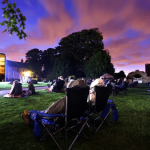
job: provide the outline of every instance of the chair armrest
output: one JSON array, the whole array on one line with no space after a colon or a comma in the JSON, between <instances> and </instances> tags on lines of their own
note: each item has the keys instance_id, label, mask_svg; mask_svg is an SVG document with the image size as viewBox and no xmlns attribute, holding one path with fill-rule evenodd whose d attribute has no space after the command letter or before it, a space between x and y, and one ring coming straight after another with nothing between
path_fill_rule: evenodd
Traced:
<instances>
[{"instance_id":1,"label":"chair armrest","mask_svg":"<svg viewBox=\"0 0 150 150\"><path fill-rule=\"evenodd\" d=\"M67 117L67 115L57 114L51 114L41 113L35 110L32 110L28 112L31 113L35 113L45 117L59 117L59 116L63 117Z\"/></svg>"}]
</instances>

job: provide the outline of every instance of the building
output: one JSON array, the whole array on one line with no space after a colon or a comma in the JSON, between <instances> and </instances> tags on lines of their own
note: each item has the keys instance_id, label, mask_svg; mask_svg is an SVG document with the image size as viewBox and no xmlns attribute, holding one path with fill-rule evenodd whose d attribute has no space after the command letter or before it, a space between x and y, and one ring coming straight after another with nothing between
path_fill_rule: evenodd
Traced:
<instances>
[{"instance_id":1,"label":"building","mask_svg":"<svg viewBox=\"0 0 150 150\"><path fill-rule=\"evenodd\" d=\"M140 83L146 83L150 82L150 64L145 64L145 72L137 70L134 71L129 73L127 77L127 79L130 81L128 82L137 81Z\"/></svg>"},{"instance_id":2,"label":"building","mask_svg":"<svg viewBox=\"0 0 150 150\"><path fill-rule=\"evenodd\" d=\"M147 76L150 76L150 64L145 64L145 71L147 74Z\"/></svg>"},{"instance_id":3,"label":"building","mask_svg":"<svg viewBox=\"0 0 150 150\"><path fill-rule=\"evenodd\" d=\"M6 80L4 81L11 81L18 80L22 83L26 83L30 81L31 81L32 71L31 71L27 69L26 68L25 62L24 64L22 59L21 62L12 61L8 60L6 60L6 65L5 78Z\"/></svg>"},{"instance_id":4,"label":"building","mask_svg":"<svg viewBox=\"0 0 150 150\"><path fill-rule=\"evenodd\" d=\"M12 61L10 60L6 60L6 58L5 54L1 53L0 54L0 82L9 81L19 80L22 83L26 83L32 79L31 76L33 76L33 72L28 70L27 68L26 70L26 66L22 58L21 62Z\"/></svg>"},{"instance_id":5,"label":"building","mask_svg":"<svg viewBox=\"0 0 150 150\"><path fill-rule=\"evenodd\" d=\"M5 54L1 53L0 54L0 82L4 82L5 80L5 62L6 58Z\"/></svg>"},{"instance_id":6,"label":"building","mask_svg":"<svg viewBox=\"0 0 150 150\"><path fill-rule=\"evenodd\" d=\"M27 69L24 68L26 67L25 64L24 65L23 60L21 60L21 62L12 61L8 60L6 60L6 68L5 75L6 81L20 80L22 76L24 76L23 72L27 70Z\"/></svg>"}]
</instances>

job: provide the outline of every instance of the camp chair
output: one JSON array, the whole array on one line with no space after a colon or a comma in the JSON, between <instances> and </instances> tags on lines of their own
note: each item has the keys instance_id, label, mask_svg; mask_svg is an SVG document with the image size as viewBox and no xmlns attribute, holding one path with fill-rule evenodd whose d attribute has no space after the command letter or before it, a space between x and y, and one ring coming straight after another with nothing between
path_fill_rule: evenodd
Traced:
<instances>
[{"instance_id":1,"label":"camp chair","mask_svg":"<svg viewBox=\"0 0 150 150\"><path fill-rule=\"evenodd\" d=\"M66 93L67 93L66 106L66 111L65 115L69 116L65 118L66 132L66 140L67 138L67 131L70 130L77 134L74 139L70 146L69 146L68 150L70 150L73 145L80 134L83 138L89 139L82 131L85 125L87 125L89 127L88 123L87 123L89 118L85 115L85 113L87 110L88 109L87 100L89 93L89 87L83 88L76 86L72 88L67 88ZM76 122L74 126L70 126L70 123L76 120ZM78 131L74 130L74 127L78 127L79 129ZM81 127L79 126L82 125ZM66 141L67 143L67 140Z\"/></svg>"},{"instance_id":2,"label":"camp chair","mask_svg":"<svg viewBox=\"0 0 150 150\"><path fill-rule=\"evenodd\" d=\"M73 145L78 137L80 135L88 139L88 138L82 131L85 125L89 126L88 125L87 123L88 121L88 117L84 117L84 114L87 109L87 99L89 92L89 87L84 88L76 87L78 86L71 88L67 88L66 93L66 106L65 115L59 114L47 114L41 113L37 111L30 111L30 113L35 113L35 120L34 118L35 123L34 128L36 124L42 124L44 128L47 131L40 140L43 140L48 134L51 137L58 147L60 150L61 148L57 141L55 140L54 135L63 129L65 129L65 134L66 146L67 148L67 134L68 130L70 130L77 134L74 139L70 146L69 146L68 150L70 150ZM56 118L57 117L65 117L65 124L62 126L58 128L59 125L56 123L54 118ZM79 132L78 130L77 132L75 127L80 127ZM42 134L40 133L36 134L35 133L35 138L37 134L39 136ZM58 119L57 122L59 122ZM40 127L39 129L41 129ZM81 125L83 126L80 126Z\"/></svg>"},{"instance_id":3,"label":"camp chair","mask_svg":"<svg viewBox=\"0 0 150 150\"><path fill-rule=\"evenodd\" d=\"M13 89L11 94L15 96L13 97L20 95L22 95L22 84L20 83L15 83L15 85Z\"/></svg>"},{"instance_id":4,"label":"camp chair","mask_svg":"<svg viewBox=\"0 0 150 150\"><path fill-rule=\"evenodd\" d=\"M94 87L95 99L95 105L90 107L90 124L91 126L91 121L93 121L93 126L92 124L93 128L93 133L96 133L102 125L105 121L106 122L110 125L110 123L106 120L108 116L112 110L112 106L115 110L115 107L112 101L109 100L110 103L108 103L108 99L112 91L112 88L108 87L104 87L96 86ZM102 119L102 121L96 129L95 123L100 119ZM115 115L114 116L115 118Z\"/></svg>"}]
</instances>

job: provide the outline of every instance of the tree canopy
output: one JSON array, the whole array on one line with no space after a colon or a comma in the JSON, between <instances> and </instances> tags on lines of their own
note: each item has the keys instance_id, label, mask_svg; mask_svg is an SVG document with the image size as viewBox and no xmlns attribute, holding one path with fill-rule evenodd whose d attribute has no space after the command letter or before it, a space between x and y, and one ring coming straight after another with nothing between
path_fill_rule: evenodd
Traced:
<instances>
[{"instance_id":1,"label":"tree canopy","mask_svg":"<svg viewBox=\"0 0 150 150\"><path fill-rule=\"evenodd\" d=\"M91 57L89 63L87 64L86 65L85 71L87 76L91 78L95 78L99 77L104 74L107 73L111 74L112 75L114 74L115 70L113 64L111 62L111 56L110 56L108 51L106 50L102 50L104 51L100 51L96 54Z\"/></svg>"},{"instance_id":2,"label":"tree canopy","mask_svg":"<svg viewBox=\"0 0 150 150\"><path fill-rule=\"evenodd\" d=\"M126 76L123 70L122 70L119 72L114 74L114 76L116 79L119 78L125 78Z\"/></svg>"},{"instance_id":3,"label":"tree canopy","mask_svg":"<svg viewBox=\"0 0 150 150\"><path fill-rule=\"evenodd\" d=\"M42 60L42 56L43 52L41 50L34 48L36 49L33 49L27 52L26 55L26 59L25 63L26 63L28 69L33 70L34 73L38 75L41 75L42 71L42 65L43 67Z\"/></svg>"},{"instance_id":4,"label":"tree canopy","mask_svg":"<svg viewBox=\"0 0 150 150\"><path fill-rule=\"evenodd\" d=\"M111 57L108 51L104 49L104 45L102 41L103 37L101 32L96 28L92 29L86 30L84 30L77 32L71 34L61 39L58 46L54 49L55 48L49 48L46 50L42 51L37 49L33 49L29 51L25 54L27 59L25 63L29 65L29 68L32 68L35 72L39 72L42 71L41 75L47 78L48 74L52 74L48 76L51 77L56 78L61 75L65 77L66 77L70 75L74 75L77 77L82 77L86 76L91 78L95 78L100 76L106 72L112 75L114 74L114 67L112 63L111 62Z\"/></svg>"},{"instance_id":5,"label":"tree canopy","mask_svg":"<svg viewBox=\"0 0 150 150\"><path fill-rule=\"evenodd\" d=\"M62 38L59 43L59 47L60 46L62 50L61 54L63 58L71 57L73 58L77 61L81 63L85 63L89 62L91 56L92 56L98 52L98 51L103 49L104 47L104 45L102 41L103 37L101 32L99 32L98 28L93 28L88 30L86 29L79 32L75 32L71 34L66 37Z\"/></svg>"}]
</instances>

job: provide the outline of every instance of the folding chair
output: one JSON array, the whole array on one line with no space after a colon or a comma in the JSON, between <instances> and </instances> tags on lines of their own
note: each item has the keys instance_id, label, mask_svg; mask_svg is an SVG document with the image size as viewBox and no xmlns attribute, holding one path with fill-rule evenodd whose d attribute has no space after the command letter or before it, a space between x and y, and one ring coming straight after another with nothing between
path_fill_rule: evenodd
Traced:
<instances>
[{"instance_id":1,"label":"folding chair","mask_svg":"<svg viewBox=\"0 0 150 150\"><path fill-rule=\"evenodd\" d=\"M95 99L95 105L92 107L91 105L90 114L90 123L92 118L94 115L93 132L94 133L96 133L102 125L105 121L106 122L110 125L110 123L106 121L106 120L108 116L112 110L112 106L114 110L115 108L115 106L112 101L108 100L109 97L112 91L112 88L108 87L104 87L96 86L94 87ZM102 121L96 129L95 122L99 120L100 119L102 119ZM115 116L116 114L115 115L114 113L114 117L117 117ZM116 113L116 109L115 112ZM111 103L108 103L109 102Z\"/></svg>"},{"instance_id":2,"label":"folding chair","mask_svg":"<svg viewBox=\"0 0 150 150\"><path fill-rule=\"evenodd\" d=\"M65 115L69 116L65 118L66 132L66 139L67 139L67 131L70 130L77 134L74 139L70 146L69 146L68 150L70 150L73 145L80 134L83 138L89 139L82 131L85 125L87 125L89 127L88 123L87 123L89 119L88 116L89 115L85 116L85 112L87 111L88 107L87 100L89 93L89 87L83 88L76 86L72 88L67 88L66 93L67 93L66 106L66 111ZM76 121L75 125L71 126L70 125L71 122L74 121L75 119ZM78 127L79 129L78 131L74 130L74 127ZM67 140L66 140L66 144L67 144ZM80 126L81 125L83 126Z\"/></svg>"},{"instance_id":3,"label":"folding chair","mask_svg":"<svg viewBox=\"0 0 150 150\"><path fill-rule=\"evenodd\" d=\"M71 88L67 88L66 93L66 106L65 115L59 114L49 114L41 113L37 111L30 111L30 113L34 113L36 114L34 120L37 124L42 124L43 126L46 130L47 131L40 140L43 140L48 134L51 137L58 147L60 150L61 148L57 141L55 140L54 135L63 129L65 129L65 134L66 146L67 148L67 131L70 130L77 134L74 139L70 146L69 146L68 150L70 150L73 145L78 137L80 135L88 139L88 138L82 131L85 125L89 126L88 125L87 123L88 121L88 117L84 117L84 114L87 109L87 99L89 92L89 87L84 88L76 87L78 86ZM53 119L57 117L65 117L65 123L62 127L57 129L58 124ZM75 127L80 127L79 131L76 131ZM80 126L81 125L83 126Z\"/></svg>"}]
</instances>

